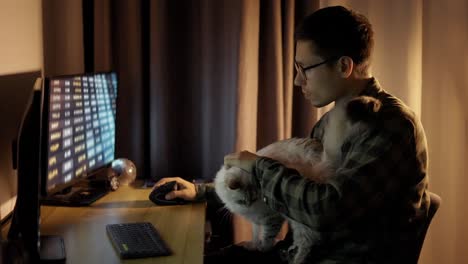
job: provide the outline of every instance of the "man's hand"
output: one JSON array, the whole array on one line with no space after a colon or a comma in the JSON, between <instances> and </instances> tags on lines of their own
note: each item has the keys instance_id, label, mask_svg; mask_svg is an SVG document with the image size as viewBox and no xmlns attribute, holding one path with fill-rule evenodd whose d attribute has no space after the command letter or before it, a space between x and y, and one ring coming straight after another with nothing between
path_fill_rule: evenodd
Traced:
<instances>
[{"instance_id":1,"label":"man's hand","mask_svg":"<svg viewBox=\"0 0 468 264\"><path fill-rule=\"evenodd\" d=\"M163 178L156 182L153 189L158 187L168 182L172 181L176 181L177 183L175 186L175 190L172 191L167 194L166 194L165 198L169 200L171 200L177 198L181 198L188 201L192 201L195 199L196 195L195 185L194 184L179 177L166 177L168 178Z\"/></svg>"},{"instance_id":2,"label":"man's hand","mask_svg":"<svg viewBox=\"0 0 468 264\"><path fill-rule=\"evenodd\" d=\"M258 157L257 155L248 151L242 151L240 152L232 153L224 157L224 165L230 167L232 166L237 167L250 173L252 172L253 168L255 165L256 160Z\"/></svg>"}]
</instances>

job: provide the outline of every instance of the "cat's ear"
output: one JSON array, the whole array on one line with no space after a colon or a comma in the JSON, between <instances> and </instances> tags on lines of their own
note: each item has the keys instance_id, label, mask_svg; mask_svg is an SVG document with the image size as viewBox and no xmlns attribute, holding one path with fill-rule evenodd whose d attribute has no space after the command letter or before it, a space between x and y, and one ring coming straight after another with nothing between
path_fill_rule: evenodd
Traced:
<instances>
[{"instance_id":1,"label":"cat's ear","mask_svg":"<svg viewBox=\"0 0 468 264\"><path fill-rule=\"evenodd\" d=\"M243 182L237 177L232 177L228 179L226 183L227 183L227 187L232 190L235 190L242 189L244 186Z\"/></svg>"}]
</instances>

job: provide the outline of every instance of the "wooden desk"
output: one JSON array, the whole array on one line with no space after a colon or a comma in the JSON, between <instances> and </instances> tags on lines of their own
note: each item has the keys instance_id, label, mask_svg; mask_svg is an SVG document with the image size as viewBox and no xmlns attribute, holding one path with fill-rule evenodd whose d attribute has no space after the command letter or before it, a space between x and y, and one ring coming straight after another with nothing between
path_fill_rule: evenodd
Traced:
<instances>
[{"instance_id":1,"label":"wooden desk","mask_svg":"<svg viewBox=\"0 0 468 264\"><path fill-rule=\"evenodd\" d=\"M137 189L130 187L121 187L115 192L110 193L88 207L75 208L71 207L60 207L42 206L41 211L41 234L48 235L59 235L64 238L67 257L67 264L80 264L85 263L89 264L120 263L127 263L202 264L203 258L205 211L205 204L192 204L176 206L157 206L147 199L151 189ZM120 260L106 233L105 224L132 222L139 222L147 221L153 224L174 253L172 256L129 260Z\"/></svg>"}]
</instances>

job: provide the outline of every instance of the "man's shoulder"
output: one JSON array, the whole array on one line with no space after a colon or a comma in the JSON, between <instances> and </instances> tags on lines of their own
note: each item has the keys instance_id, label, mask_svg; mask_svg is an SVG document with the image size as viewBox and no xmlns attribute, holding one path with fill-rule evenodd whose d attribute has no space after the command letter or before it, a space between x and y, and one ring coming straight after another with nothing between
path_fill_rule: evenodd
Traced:
<instances>
[{"instance_id":1,"label":"man's shoulder","mask_svg":"<svg viewBox=\"0 0 468 264\"><path fill-rule=\"evenodd\" d=\"M418 119L418 118L414 111L399 98L381 87L380 83L375 78L371 78L367 87L361 95L366 96L372 97L376 99L381 102L380 112L382 117L383 118L401 120L406 120L410 121Z\"/></svg>"},{"instance_id":2,"label":"man's shoulder","mask_svg":"<svg viewBox=\"0 0 468 264\"><path fill-rule=\"evenodd\" d=\"M413 131L418 129L422 129L421 124L419 118L414 111L399 98L387 92L382 90L376 97L376 99L380 100L382 104L379 115L380 117L381 124L386 130L392 131L405 128Z\"/></svg>"},{"instance_id":3,"label":"man's shoulder","mask_svg":"<svg viewBox=\"0 0 468 264\"><path fill-rule=\"evenodd\" d=\"M377 133L383 135L391 141L400 144L403 142L409 143L405 147L413 148L420 152L425 152L427 148L427 141L424 129L421 120L415 112L399 98L389 93L382 89L378 93L374 94L375 98L381 101L382 103L376 128Z\"/></svg>"}]
</instances>

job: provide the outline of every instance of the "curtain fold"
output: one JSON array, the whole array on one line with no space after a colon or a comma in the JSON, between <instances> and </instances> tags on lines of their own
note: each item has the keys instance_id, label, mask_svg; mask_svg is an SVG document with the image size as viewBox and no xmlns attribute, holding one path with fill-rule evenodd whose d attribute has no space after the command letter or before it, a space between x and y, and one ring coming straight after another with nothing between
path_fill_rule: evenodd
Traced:
<instances>
[{"instance_id":1,"label":"curtain fold","mask_svg":"<svg viewBox=\"0 0 468 264\"><path fill-rule=\"evenodd\" d=\"M468 215L466 203L466 189L468 185L468 179L465 174L468 169L466 158L468 154L468 115L466 109L468 97L468 2L461 0L454 0L442 1L430 0L424 2L423 6L422 75L422 120L427 133L429 149L429 161L430 189L442 196L442 204L431 226L422 252L421 263L468 263L468 252L465 245L468 238L468 226L466 222Z\"/></svg>"},{"instance_id":2,"label":"curtain fold","mask_svg":"<svg viewBox=\"0 0 468 264\"><path fill-rule=\"evenodd\" d=\"M111 42L108 43L112 50L113 63L112 67L118 74L119 88L117 101L116 132L116 156L127 158L135 162L138 171L146 175L148 170L147 157L148 148L143 147L148 145L147 131L145 131L148 113L146 112L147 108L148 89L145 85L145 77L144 73L146 65L142 64L145 60L143 56L148 56L142 51L143 43L142 44L143 36L146 32L142 32L141 22L143 9L142 8L143 1L125 1L112 1L111 11L113 12L111 19L112 27L112 35ZM98 15L101 11L95 8L95 11ZM95 46L103 44L95 42Z\"/></svg>"},{"instance_id":3,"label":"curtain fold","mask_svg":"<svg viewBox=\"0 0 468 264\"><path fill-rule=\"evenodd\" d=\"M42 0L42 6L43 28L44 76L48 76L72 74L80 73L84 71L84 57L83 34L82 0L72 0L68 1L52 0Z\"/></svg>"},{"instance_id":4,"label":"curtain fold","mask_svg":"<svg viewBox=\"0 0 468 264\"><path fill-rule=\"evenodd\" d=\"M113 36L112 34L112 30L115 26L112 21L112 17L113 13L111 7L111 0L94 0L94 14L92 14L94 17L94 30L93 34L94 42L94 57L93 59L95 71L109 71L112 69L114 60L113 59L113 52L114 48L112 44L111 46Z\"/></svg>"},{"instance_id":5,"label":"curtain fold","mask_svg":"<svg viewBox=\"0 0 468 264\"><path fill-rule=\"evenodd\" d=\"M237 90L238 96L237 105L236 136L237 134L235 148L237 151L242 150L256 151L257 147L256 137L251 135L256 135L257 131L257 114L258 104L257 100L258 96L258 84L259 80L258 73L259 64L258 60L259 54L259 44L260 20L259 16L260 10L260 0L243 0L241 12L240 35L238 66L238 73Z\"/></svg>"},{"instance_id":6,"label":"curtain fold","mask_svg":"<svg viewBox=\"0 0 468 264\"><path fill-rule=\"evenodd\" d=\"M141 147L148 149L149 154L145 163L148 167L146 177L158 178L177 175L187 179L200 178L211 179L222 163L223 156L233 150L236 131L235 125L236 107L237 62L240 6L237 1L221 1L206 0L197 2L149 1L149 36L150 42L148 54L149 82L147 87L149 94L147 100L149 116L145 121L149 126L147 131L150 144Z\"/></svg>"},{"instance_id":7,"label":"curtain fold","mask_svg":"<svg viewBox=\"0 0 468 264\"><path fill-rule=\"evenodd\" d=\"M285 113L288 111L286 102L290 102L286 96L292 88L292 83L284 84L285 71L283 73L283 58L285 54L283 47L283 40L284 26L281 14L281 1L261 1L260 18L259 62L262 62L259 66L259 82L258 105L257 113L258 117L257 140L257 148L260 148L280 139L284 139L285 133ZM285 52L292 53L293 50ZM291 68L291 64L286 66Z\"/></svg>"}]
</instances>

